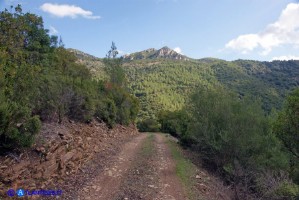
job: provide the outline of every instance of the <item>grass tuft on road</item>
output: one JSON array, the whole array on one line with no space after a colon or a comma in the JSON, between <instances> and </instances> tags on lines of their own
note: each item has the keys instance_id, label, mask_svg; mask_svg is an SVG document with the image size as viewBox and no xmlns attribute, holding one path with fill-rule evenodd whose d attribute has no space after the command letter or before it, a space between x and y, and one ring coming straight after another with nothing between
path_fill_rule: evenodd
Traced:
<instances>
[{"instance_id":1,"label":"grass tuft on road","mask_svg":"<svg viewBox=\"0 0 299 200\"><path fill-rule=\"evenodd\" d=\"M196 173L196 168L192 163L192 162L185 158L184 157L181 151L179 146L176 142L169 139L167 143L170 148L172 156L176 163L176 175L178 176L182 183L187 194L189 199L198 199L198 198L195 191L194 192L194 187L196 183L194 177Z\"/></svg>"},{"instance_id":2,"label":"grass tuft on road","mask_svg":"<svg viewBox=\"0 0 299 200\"><path fill-rule=\"evenodd\" d=\"M145 139L141 145L129 169L123 179L118 191L115 194L113 200L134 199L154 199L156 192L156 188L150 187L148 186L157 184L157 179L152 162L154 158L156 150L154 147L154 142L155 138L153 134L149 133L142 133L147 135Z\"/></svg>"},{"instance_id":3,"label":"grass tuft on road","mask_svg":"<svg viewBox=\"0 0 299 200\"><path fill-rule=\"evenodd\" d=\"M153 134L149 134L144 143L142 147L141 154L145 157L150 157L154 152L154 136Z\"/></svg>"}]
</instances>

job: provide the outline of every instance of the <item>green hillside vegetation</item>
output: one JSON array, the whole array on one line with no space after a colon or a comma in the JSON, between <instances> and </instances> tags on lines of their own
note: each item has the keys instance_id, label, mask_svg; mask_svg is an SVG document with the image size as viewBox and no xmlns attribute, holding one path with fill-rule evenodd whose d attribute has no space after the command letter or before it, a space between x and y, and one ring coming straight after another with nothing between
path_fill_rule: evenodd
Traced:
<instances>
[{"instance_id":1,"label":"green hillside vegetation","mask_svg":"<svg viewBox=\"0 0 299 200\"><path fill-rule=\"evenodd\" d=\"M140 54L143 56L138 59L129 60L125 59L123 65L128 79L128 83L131 94L135 95L139 99L141 107L141 111L138 116L138 120L151 119L156 119L158 113L161 109L170 111L179 110L184 106L190 95L197 87L204 86L211 89L217 86L224 86L227 90L236 92L240 98L249 97L253 98L257 100L261 100L263 109L268 113L273 109L281 110L283 100L290 91L299 85L299 61L280 61L264 62L244 60L239 60L230 62L212 58L206 58L197 60L191 59L186 61L181 60L157 58L147 59L142 58L154 54L154 51L147 50L132 54L133 58ZM102 60L78 56L82 58L81 62L85 62L91 71L93 76L101 80L107 79L104 70Z\"/></svg>"},{"instance_id":2,"label":"green hillside vegetation","mask_svg":"<svg viewBox=\"0 0 299 200\"><path fill-rule=\"evenodd\" d=\"M299 69L298 71L299 62L298 60L280 61L265 62L249 61L243 60L233 61L240 66L245 69L246 73L251 76L253 76L257 78L266 84L272 86L276 91L278 95L284 98L288 95L288 92L299 85ZM281 102L279 107L281 108Z\"/></svg>"},{"instance_id":3,"label":"green hillside vegetation","mask_svg":"<svg viewBox=\"0 0 299 200\"><path fill-rule=\"evenodd\" d=\"M124 64L128 76L131 92L140 99L142 111L139 116L141 118L155 118L161 109L172 111L177 110L183 107L190 94L199 86L204 86L211 89L222 84L226 89L238 93L241 99L246 96L261 100L264 110L269 113L273 109L281 109L283 99L291 89L299 85L298 77L299 77L299 61L279 62L282 65L288 65L292 72L290 77L290 70L282 67L275 68L278 62L270 62L266 65L262 62L248 62L247 69L242 65L242 61L236 62L231 62L209 59L209 61L205 60L195 61L176 61L164 59L156 60L141 60L131 61ZM255 68L260 68L265 71L262 76ZM252 63L257 63L258 66L253 65ZM277 81L269 81L273 79Z\"/></svg>"},{"instance_id":4,"label":"green hillside vegetation","mask_svg":"<svg viewBox=\"0 0 299 200\"><path fill-rule=\"evenodd\" d=\"M136 60L153 59L165 59L165 58L173 60L193 60L189 58L183 55L182 55L171 49L166 46L165 46L158 50L152 48L139 52L133 53L128 55L124 55L123 58L126 61Z\"/></svg>"},{"instance_id":5,"label":"green hillside vegetation","mask_svg":"<svg viewBox=\"0 0 299 200\"><path fill-rule=\"evenodd\" d=\"M265 115L260 102L247 98L240 99L237 93L227 91L222 87L212 90L203 87L199 87L195 92L186 106L182 110L173 112L167 111L160 112L158 121L161 125L161 131L172 134L180 139L181 144L192 149L199 154L208 168L213 169L234 187L238 199L258 198L267 199L294 199L299 195L298 176L299 163L298 154L298 135L299 89L295 90L288 98L283 110L279 113L279 117L269 116Z\"/></svg>"},{"instance_id":6,"label":"green hillside vegetation","mask_svg":"<svg viewBox=\"0 0 299 200\"><path fill-rule=\"evenodd\" d=\"M149 49L139 52L133 53L127 56L125 56L125 59L129 60L133 59L131 60L135 59L133 60L138 59L143 59L150 58L154 56L155 56L156 50L152 48L150 49Z\"/></svg>"},{"instance_id":7,"label":"green hillside vegetation","mask_svg":"<svg viewBox=\"0 0 299 200\"><path fill-rule=\"evenodd\" d=\"M139 116L143 119L139 124L140 131L160 131L170 133L179 138L182 144L191 148L199 153L210 169L215 169L224 179L232 184L239 199L245 199L252 194L255 198L274 199L294 199L299 193L298 185L294 184L292 180L298 184L298 153L296 148L299 126L294 116L296 111L290 112L285 109L278 120L267 116L274 109L282 110L284 100L291 90L299 86L299 61L275 61L271 62L241 61L230 62L214 59L205 59L197 61L175 61L166 59L142 60L131 61L125 64L132 91L140 100L142 111ZM297 98L292 98L292 108L296 107L295 102L299 102Z\"/></svg>"},{"instance_id":8,"label":"green hillside vegetation","mask_svg":"<svg viewBox=\"0 0 299 200\"><path fill-rule=\"evenodd\" d=\"M273 126L273 131L276 135L282 142L287 151L290 153L291 160L290 169L290 173L294 180L299 184L299 144L298 140L299 132L299 88L293 91L286 99L283 109L279 114Z\"/></svg>"},{"instance_id":9,"label":"green hillside vegetation","mask_svg":"<svg viewBox=\"0 0 299 200\"><path fill-rule=\"evenodd\" d=\"M89 69L85 66L77 62L77 59L74 54L64 49L62 42L58 42L57 36L48 36L48 30L44 29L42 18L30 13L22 13L21 6L15 7L15 12L10 12L7 10L0 12L0 130L0 153L7 149L29 146L34 142L35 135L38 134L42 121L49 121L62 122L65 117L76 121L87 122L91 121L94 117L105 122L112 127L115 123L126 124L134 122L138 111L138 103L136 98L129 94L123 86L114 83L109 80L105 82L93 79ZM116 59L110 58L106 58L107 64L106 69L118 69L120 62Z\"/></svg>"},{"instance_id":10,"label":"green hillside vegetation","mask_svg":"<svg viewBox=\"0 0 299 200\"><path fill-rule=\"evenodd\" d=\"M124 64L128 79L129 79L129 86L132 93L139 99L141 107L141 111L138 116L142 119L151 118L156 119L157 112L161 110L167 110L172 111L181 109L184 106L189 94L197 87L200 85L204 85L209 88L213 88L218 83L209 65L205 64L200 64L190 61L173 61L160 59L162 60L146 60L130 62Z\"/></svg>"},{"instance_id":11,"label":"green hillside vegetation","mask_svg":"<svg viewBox=\"0 0 299 200\"><path fill-rule=\"evenodd\" d=\"M279 89L274 87L275 85L265 82L257 76L252 75L250 69L245 69L240 65L235 62L222 62L224 61L211 65L211 66L214 71L218 81L227 88L239 94L240 98L242 98L245 96L250 96L261 100L263 104L263 109L268 112L270 112L272 108L280 109L283 96L279 93Z\"/></svg>"},{"instance_id":12,"label":"green hillside vegetation","mask_svg":"<svg viewBox=\"0 0 299 200\"><path fill-rule=\"evenodd\" d=\"M92 76L98 80L108 80L108 78L109 78L105 72L105 66L103 60L103 59L95 57L78 50L74 49L66 49L70 52L71 52L76 56L77 60L76 62L81 64L87 67L92 75Z\"/></svg>"}]
</instances>

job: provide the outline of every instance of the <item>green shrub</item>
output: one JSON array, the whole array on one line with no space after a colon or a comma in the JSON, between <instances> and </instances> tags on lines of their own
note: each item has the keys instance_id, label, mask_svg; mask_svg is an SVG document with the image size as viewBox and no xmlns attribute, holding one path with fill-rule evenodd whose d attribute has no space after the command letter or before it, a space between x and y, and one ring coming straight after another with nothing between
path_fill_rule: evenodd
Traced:
<instances>
[{"instance_id":1,"label":"green shrub","mask_svg":"<svg viewBox=\"0 0 299 200\"><path fill-rule=\"evenodd\" d=\"M96 105L95 117L102 120L108 124L110 126L108 127L113 127L115 125L116 121L117 110L115 104L113 100L109 99L103 99L105 100L98 101Z\"/></svg>"},{"instance_id":2,"label":"green shrub","mask_svg":"<svg viewBox=\"0 0 299 200\"><path fill-rule=\"evenodd\" d=\"M265 116L259 104L249 99L239 99L232 94L227 93L223 88L216 91L209 91L202 89L192 97L193 106L192 110L194 122L190 128L190 133L197 141L199 146L206 154L206 158L213 161L221 168L229 163L234 165L236 159L245 168L253 168L257 169L260 167L283 168L287 168L288 164L288 156L282 151L282 147L279 141L271 132L269 120Z\"/></svg>"},{"instance_id":3,"label":"green shrub","mask_svg":"<svg viewBox=\"0 0 299 200\"><path fill-rule=\"evenodd\" d=\"M286 182L282 184L281 185L275 192L274 196L278 196L278 198L283 199L281 198L288 199L297 199L295 198L299 197L299 186L292 183Z\"/></svg>"},{"instance_id":4,"label":"green shrub","mask_svg":"<svg viewBox=\"0 0 299 200\"><path fill-rule=\"evenodd\" d=\"M256 190L260 192L263 196L263 199L295 199L299 194L299 186L293 183L289 178L289 176L287 172L280 171L266 170L261 173L257 173L255 181L256 181Z\"/></svg>"},{"instance_id":5,"label":"green shrub","mask_svg":"<svg viewBox=\"0 0 299 200\"><path fill-rule=\"evenodd\" d=\"M14 13L7 10L0 12L0 59L0 148L9 148L29 146L34 142L34 137L38 132L40 128L40 122L39 118L44 121L49 121L62 122L64 117L84 122L90 122L94 116L105 121L111 128L115 123L119 123L127 125L135 122L139 107L137 99L129 94L126 88L126 78L122 67L122 63L120 59L113 59L115 56L106 59L105 63L110 76L110 81L107 86L111 85L113 87L105 87L104 81L97 81L93 79L89 70L85 65L78 64L75 54L65 49L62 43L57 41L57 37L48 35L48 31L44 28L42 18L30 13L23 14L20 6L16 6ZM114 45L112 55L116 49Z\"/></svg>"},{"instance_id":6,"label":"green shrub","mask_svg":"<svg viewBox=\"0 0 299 200\"><path fill-rule=\"evenodd\" d=\"M169 133L174 136L182 138L183 137L185 138L190 119L186 112L181 110L182 111L176 111L172 112L168 111L161 111L158 115L159 122L161 125L161 131L167 133Z\"/></svg>"},{"instance_id":7,"label":"green shrub","mask_svg":"<svg viewBox=\"0 0 299 200\"><path fill-rule=\"evenodd\" d=\"M279 114L276 120L273 125L273 130L276 135L282 142L285 148L291 155L291 166L290 173L294 181L299 185L299 172L298 168L299 164L299 144L298 140L299 134L299 88L296 88L287 98L283 110Z\"/></svg>"},{"instance_id":8,"label":"green shrub","mask_svg":"<svg viewBox=\"0 0 299 200\"><path fill-rule=\"evenodd\" d=\"M67 114L69 118L80 121L86 122L90 122L92 119L94 115L95 109L94 101L91 96L87 93L77 91L72 97L71 100L68 105L68 112Z\"/></svg>"},{"instance_id":9,"label":"green shrub","mask_svg":"<svg viewBox=\"0 0 299 200\"><path fill-rule=\"evenodd\" d=\"M29 147L34 143L35 135L40 131L41 125L41 121L40 121L38 116L33 116L25 123L21 126L19 131L20 133L19 138L18 136L19 144L22 146Z\"/></svg>"},{"instance_id":10,"label":"green shrub","mask_svg":"<svg viewBox=\"0 0 299 200\"><path fill-rule=\"evenodd\" d=\"M134 123L137 116L137 114L139 110L139 104L137 98L134 97L130 95L129 94L125 89L113 84L109 84L106 88L106 94L110 100L111 99L114 103L116 108L116 117L115 121L120 124L127 125L130 123Z\"/></svg>"},{"instance_id":11,"label":"green shrub","mask_svg":"<svg viewBox=\"0 0 299 200\"><path fill-rule=\"evenodd\" d=\"M271 131L270 120L265 115L261 108L260 103L254 100L246 98L240 99L237 95L227 92L224 88L219 88L215 90L208 90L201 87L192 97L191 102L187 108L190 114L191 118L181 138L181 142L190 145L200 153L203 160L211 166L219 171L225 176L227 180L232 182L236 185L241 185L245 191L252 190L255 186L256 174L266 169L286 172L289 168L289 155L283 150L283 146L279 140ZM166 120L162 121L170 131L180 132L179 125L182 120L180 116L175 117L173 113L166 115Z\"/></svg>"},{"instance_id":12,"label":"green shrub","mask_svg":"<svg viewBox=\"0 0 299 200\"><path fill-rule=\"evenodd\" d=\"M157 121L153 119L146 119L137 123L137 126L140 132L158 132L160 129L160 127Z\"/></svg>"},{"instance_id":13,"label":"green shrub","mask_svg":"<svg viewBox=\"0 0 299 200\"><path fill-rule=\"evenodd\" d=\"M0 106L0 149L6 149L22 147L27 147L31 146L34 141L36 135L39 131L41 127L41 122L37 116L30 117L28 109L19 107L15 104L11 105L6 104L2 102Z\"/></svg>"}]
</instances>

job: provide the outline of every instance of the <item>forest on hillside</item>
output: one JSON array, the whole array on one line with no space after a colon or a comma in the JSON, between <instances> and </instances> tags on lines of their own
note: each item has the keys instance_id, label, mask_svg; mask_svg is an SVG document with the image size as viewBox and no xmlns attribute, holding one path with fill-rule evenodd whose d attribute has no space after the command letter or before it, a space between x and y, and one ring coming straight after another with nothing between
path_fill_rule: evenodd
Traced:
<instances>
[{"instance_id":1,"label":"forest on hillside","mask_svg":"<svg viewBox=\"0 0 299 200\"><path fill-rule=\"evenodd\" d=\"M157 119L158 112L162 109L172 111L181 109L188 101L189 97L197 87L204 86L211 89L220 86L224 86L228 90L232 90L242 98L246 96L261 101L263 109L268 113L274 110L281 110L286 96L295 88L299 86L299 61L295 60L264 62L249 60L224 61L219 59L207 58L197 60L193 59L185 60L178 60L167 58L162 58L157 58L128 60L125 58L123 62L123 68L127 76L129 92L139 98L141 111L138 115L138 121L149 119ZM87 66L94 78L100 80L107 80L107 76L104 69L103 59L93 57L77 50L70 49L70 51L75 53L80 62Z\"/></svg>"},{"instance_id":2,"label":"forest on hillside","mask_svg":"<svg viewBox=\"0 0 299 200\"><path fill-rule=\"evenodd\" d=\"M279 110L282 108L284 99L289 93L293 89L299 86L299 61L282 61L264 62L240 60L231 62L219 60L198 60L186 61L163 59L148 60L136 60L124 63L125 69L129 80L129 84L131 91L140 101L142 110L139 114L139 119L156 118L159 111L162 109L173 111L182 108L188 100L189 96L200 86L204 86L211 89L222 86L237 93L241 98L248 97L261 101L263 109L269 114L272 110Z\"/></svg>"}]
</instances>

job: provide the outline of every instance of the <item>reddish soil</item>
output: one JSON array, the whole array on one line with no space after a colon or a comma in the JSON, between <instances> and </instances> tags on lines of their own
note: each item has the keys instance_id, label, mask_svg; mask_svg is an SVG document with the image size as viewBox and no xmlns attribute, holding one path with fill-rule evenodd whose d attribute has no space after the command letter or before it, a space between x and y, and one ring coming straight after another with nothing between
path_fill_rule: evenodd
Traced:
<instances>
[{"instance_id":1,"label":"reddish soil","mask_svg":"<svg viewBox=\"0 0 299 200\"><path fill-rule=\"evenodd\" d=\"M158 200L182 200L187 199L184 192L182 185L176 174L175 170L176 166L175 162L172 158L170 150L166 143L166 138L160 134L154 134L150 140L150 134L142 134L131 141L123 145L119 154L110 158L111 162L105 166L104 170L87 183L82 188L78 190L77 196L73 196L74 199L97 199L101 200L112 199L131 199L135 200L139 199Z\"/></svg>"},{"instance_id":2,"label":"reddish soil","mask_svg":"<svg viewBox=\"0 0 299 200\"><path fill-rule=\"evenodd\" d=\"M94 123L88 126L70 124L66 126L60 127L58 133L55 128L49 125L45 126L45 130L51 130L51 134L47 131L43 131L46 137L57 137L64 136L58 144L68 144L72 147L71 151L64 152L64 158L72 152L81 152L82 158L76 160L76 153L72 156L74 161L65 162L67 171L63 171L59 168L55 168L53 174L49 178L44 180L45 185L43 189L59 189L63 191L63 195L55 197L44 197L40 196L40 199L46 199L93 200L137 200L141 199L150 200L182 200L189 199L186 192L188 189L183 186L180 179L176 176L176 162L172 157L172 153L168 144L168 140L175 139L158 133L146 134L138 134L135 128L122 127L120 126L112 130L108 130L101 124ZM229 189L223 186L222 182L214 178L199 166L197 166L197 171L189 178L194 179L197 185L193 187L197 196L191 199L230 199ZM77 138L78 136L82 139L67 143L68 138ZM29 168L25 169L33 174L35 173ZM38 187L39 181L31 187ZM68 167L70 163L73 163L73 167ZM23 176L21 172L19 178ZM60 152L56 151L55 155ZM3 196L5 200L7 196Z\"/></svg>"},{"instance_id":3,"label":"reddish soil","mask_svg":"<svg viewBox=\"0 0 299 200\"><path fill-rule=\"evenodd\" d=\"M180 181L176 175L176 164L172 157L171 152L167 144L166 143L166 137L160 134L156 134L157 141L156 143L156 147L158 150L157 156L156 157L159 168L159 172L161 181L160 186L160 191L158 197L155 199L161 199L174 200L187 199L184 190Z\"/></svg>"},{"instance_id":4,"label":"reddish soil","mask_svg":"<svg viewBox=\"0 0 299 200\"><path fill-rule=\"evenodd\" d=\"M124 145L121 149L121 151L117 156L111 157L112 163L105 166L104 170L95 177L91 182L87 183L84 187L79 190L78 195L76 199L104 199L102 200L112 199L119 187L131 165L139 149L141 144L148 135L142 134L140 135Z\"/></svg>"},{"instance_id":5,"label":"reddish soil","mask_svg":"<svg viewBox=\"0 0 299 200\"><path fill-rule=\"evenodd\" d=\"M61 187L65 193L62 199L99 200L139 200L143 199L148 200L185 200L191 198L186 195L188 188L184 188L180 180L176 174L176 161L172 158L172 154L167 142L172 137L166 137L162 134L157 133L155 134L141 134L123 143L117 143L118 145L113 144L111 151L106 152L104 155L99 154L85 169L81 176L73 176L68 183L66 181ZM193 187L194 193L198 195L192 197L192 199L231 199L228 191L219 180L215 179L199 166L191 178L197 183Z\"/></svg>"}]
</instances>

